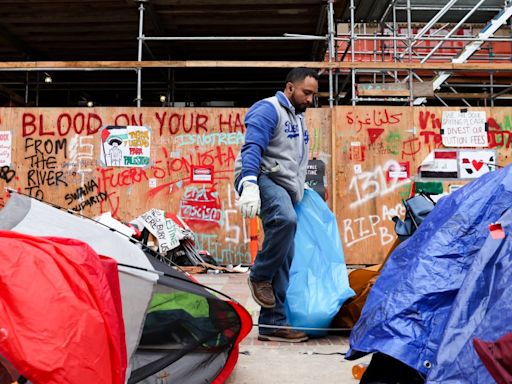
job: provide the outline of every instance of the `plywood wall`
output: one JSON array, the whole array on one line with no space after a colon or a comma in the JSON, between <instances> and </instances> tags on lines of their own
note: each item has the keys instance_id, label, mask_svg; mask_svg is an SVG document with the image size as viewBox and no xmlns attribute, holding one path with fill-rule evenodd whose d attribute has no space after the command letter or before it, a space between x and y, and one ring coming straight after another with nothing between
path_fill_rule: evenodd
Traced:
<instances>
[{"instance_id":1,"label":"plywood wall","mask_svg":"<svg viewBox=\"0 0 512 384\"><path fill-rule=\"evenodd\" d=\"M223 264L250 263L248 223L244 221L235 205L236 194L233 185L234 162L244 138L245 128L243 123L246 110L229 108L190 108L184 109L154 108L36 109L6 108L0 110L0 132L12 132L12 165L1 169L0 188L7 186L33 196L69 209L80 211L88 217L109 211L119 220L130 221L153 207L178 214L189 224L196 234L198 248L207 250ZM105 167L100 162L101 137L99 128L110 125L145 125L151 129L151 165L145 168ZM323 110L310 110L306 116L310 132L312 156L330 162L330 114ZM191 183L191 170L193 166L213 167L213 183ZM0 204L7 198L3 192Z\"/></svg>"},{"instance_id":2,"label":"plywood wall","mask_svg":"<svg viewBox=\"0 0 512 384\"><path fill-rule=\"evenodd\" d=\"M236 195L232 177L235 158L243 141L245 109L229 108L110 108L72 109L2 108L0 112L0 132L12 132L12 165L0 167L0 188L7 186L70 209L81 210L84 215L93 216L109 211L118 218L127 222L154 207L180 215L190 224L197 237L197 247L207 250L223 264L250 263L248 226L235 206ZM444 108L375 107L366 106L308 110L306 115L310 136L310 157L326 162L329 205L334 206L347 264L374 264L382 260L394 239L392 216L404 214L400 200L410 195L411 185L410 179L399 180L389 177L390 169L407 168L410 176L414 176L421 161L435 148L441 148L440 121ZM108 125L145 125L151 129L151 165L145 168L105 167L100 162L100 128ZM489 129L489 147L499 150L498 164L507 165L512 151L512 108L479 108L486 112ZM192 166L212 166L214 174L213 183L191 183ZM0 191L0 205L6 200L5 193ZM335 183L332 182L331 168L335 170ZM445 182L442 187L447 191L450 183Z\"/></svg>"},{"instance_id":3,"label":"plywood wall","mask_svg":"<svg viewBox=\"0 0 512 384\"><path fill-rule=\"evenodd\" d=\"M460 110L456 108L420 108L372 106L359 107L339 107L335 109L336 133L336 214L344 249L346 262L352 264L373 264L382 261L394 240L394 224L391 219L396 215L403 217L405 211L400 201L411 195L412 181L389 178L389 170L398 167L407 168L410 175L415 176L419 165L432 150L442 148L441 125L442 112L448 110ZM505 165L510 162L509 157L512 152L512 139L511 108L473 108L469 110L485 111L489 128L489 147L498 150L498 164ZM463 184L467 182L448 181L444 182L432 181L431 184L438 184L447 193L452 184Z\"/></svg>"}]
</instances>

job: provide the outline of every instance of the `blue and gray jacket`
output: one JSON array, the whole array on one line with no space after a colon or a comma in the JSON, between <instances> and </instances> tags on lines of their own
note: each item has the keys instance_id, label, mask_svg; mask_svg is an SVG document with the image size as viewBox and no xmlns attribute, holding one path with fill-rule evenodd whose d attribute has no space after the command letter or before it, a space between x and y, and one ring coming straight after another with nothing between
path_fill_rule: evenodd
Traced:
<instances>
[{"instance_id":1,"label":"blue and gray jacket","mask_svg":"<svg viewBox=\"0 0 512 384\"><path fill-rule=\"evenodd\" d=\"M243 181L250 181L256 183L260 173L265 173L276 183L286 189L294 203L301 201L303 197L309 149L309 137L305 123L303 113L296 114L293 106L283 92L277 92L275 96L257 102L250 108L245 118L246 131L245 142L235 162L235 177L238 192L241 193Z\"/></svg>"}]
</instances>

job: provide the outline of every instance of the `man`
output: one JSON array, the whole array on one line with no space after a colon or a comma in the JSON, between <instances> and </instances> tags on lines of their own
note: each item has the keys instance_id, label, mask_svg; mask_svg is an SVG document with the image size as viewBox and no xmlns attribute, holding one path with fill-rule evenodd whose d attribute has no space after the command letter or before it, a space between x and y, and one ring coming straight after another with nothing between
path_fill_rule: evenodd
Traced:
<instances>
[{"instance_id":1,"label":"man","mask_svg":"<svg viewBox=\"0 0 512 384\"><path fill-rule=\"evenodd\" d=\"M235 164L235 186L240 196L237 204L245 218L252 218L260 214L264 230L264 241L252 268L248 281L254 300L262 307L259 319L259 339L266 341L302 342L308 339L306 334L286 327L287 323L284 305L289 276L289 270L294 252L294 237L296 229L296 214L293 205L301 201L304 193L304 185L308 160L309 140L303 113L313 102L318 90L318 75L314 70L303 68L295 68L287 74L284 91L254 104L247 113L245 120L246 129L245 142Z\"/></svg>"}]
</instances>

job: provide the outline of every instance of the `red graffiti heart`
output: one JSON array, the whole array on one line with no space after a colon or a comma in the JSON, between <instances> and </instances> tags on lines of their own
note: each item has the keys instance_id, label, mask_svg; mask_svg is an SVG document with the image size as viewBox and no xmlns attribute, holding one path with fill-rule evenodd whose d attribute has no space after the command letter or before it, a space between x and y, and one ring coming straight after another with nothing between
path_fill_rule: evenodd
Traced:
<instances>
[{"instance_id":1,"label":"red graffiti heart","mask_svg":"<svg viewBox=\"0 0 512 384\"><path fill-rule=\"evenodd\" d=\"M482 167L485 164L483 163L485 162L481 161L472 160L472 164L476 171L479 171Z\"/></svg>"}]
</instances>

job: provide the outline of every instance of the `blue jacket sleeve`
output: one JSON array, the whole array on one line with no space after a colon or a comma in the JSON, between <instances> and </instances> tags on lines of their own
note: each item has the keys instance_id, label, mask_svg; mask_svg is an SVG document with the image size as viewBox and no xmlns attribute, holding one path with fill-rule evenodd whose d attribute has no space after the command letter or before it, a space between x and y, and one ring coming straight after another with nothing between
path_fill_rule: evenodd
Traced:
<instances>
[{"instance_id":1,"label":"blue jacket sleeve","mask_svg":"<svg viewBox=\"0 0 512 384\"><path fill-rule=\"evenodd\" d=\"M278 113L274 106L266 100L262 100L252 106L246 115L245 120L246 131L245 142L241 150L242 164L241 183L245 180L256 182L260 171L261 162L262 156L266 149L273 135L278 122Z\"/></svg>"}]
</instances>

